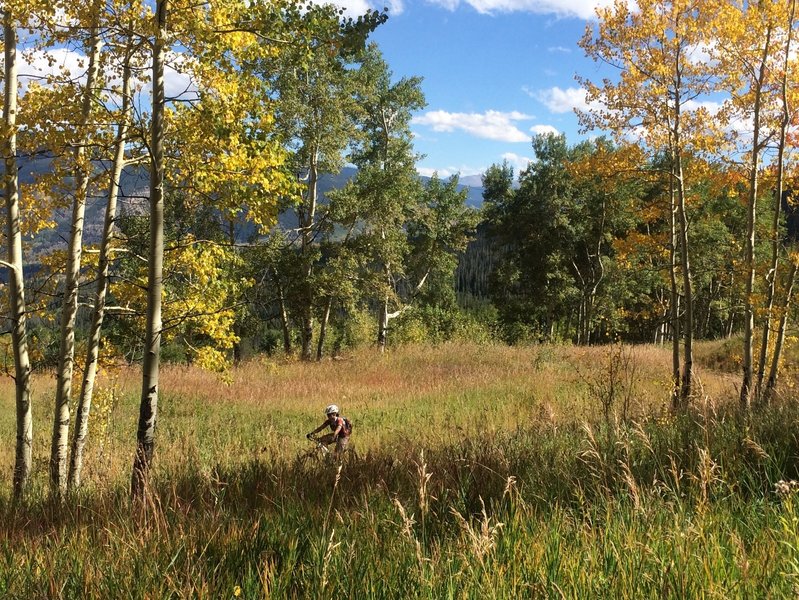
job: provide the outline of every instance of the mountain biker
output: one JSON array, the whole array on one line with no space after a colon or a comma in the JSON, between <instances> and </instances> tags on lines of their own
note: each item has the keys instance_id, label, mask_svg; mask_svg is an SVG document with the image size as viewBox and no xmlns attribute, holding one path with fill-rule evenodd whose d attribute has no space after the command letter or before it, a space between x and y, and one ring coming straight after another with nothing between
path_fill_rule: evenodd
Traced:
<instances>
[{"instance_id":1,"label":"mountain biker","mask_svg":"<svg viewBox=\"0 0 799 600\"><path fill-rule=\"evenodd\" d=\"M347 419L339 415L339 406L332 404L325 408L324 412L326 419L321 425L311 432L305 435L309 439L316 439L325 445L336 444L335 452L339 454L343 453L348 447L351 428ZM327 427L333 431L319 438L312 437Z\"/></svg>"}]
</instances>

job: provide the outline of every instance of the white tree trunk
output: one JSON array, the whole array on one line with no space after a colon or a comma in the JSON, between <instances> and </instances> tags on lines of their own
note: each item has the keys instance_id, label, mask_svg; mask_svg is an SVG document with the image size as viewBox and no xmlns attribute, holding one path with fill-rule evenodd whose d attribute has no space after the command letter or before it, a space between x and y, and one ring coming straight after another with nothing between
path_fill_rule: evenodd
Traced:
<instances>
[{"instance_id":1,"label":"white tree trunk","mask_svg":"<svg viewBox=\"0 0 799 600\"><path fill-rule=\"evenodd\" d=\"M121 175L125 162L125 149L130 121L131 93L131 72L130 63L133 49L129 47L126 52L123 76L121 119L117 132L112 170L109 183L105 216L100 249L96 287L90 332L87 342L87 353L82 386L75 417L75 423L69 469L68 484L71 489L76 489L80 486L83 461L83 452L88 432L88 424L97 369L101 332L105 314L110 254L110 245L113 237Z\"/></svg>"},{"instance_id":2,"label":"white tree trunk","mask_svg":"<svg viewBox=\"0 0 799 600\"><path fill-rule=\"evenodd\" d=\"M154 439L157 414L160 352L162 328L161 299L163 278L164 228L164 124L165 100L164 69L166 49L166 20L169 0L158 0L156 4L156 34L153 51L153 78L151 144L150 219L150 248L148 276L148 296L141 395L137 434L137 443L132 474L131 489L133 498L141 498L145 492L149 469L154 451Z\"/></svg>"},{"instance_id":3,"label":"white tree trunk","mask_svg":"<svg viewBox=\"0 0 799 600\"><path fill-rule=\"evenodd\" d=\"M764 395L766 401L771 401L776 391L778 379L781 357L785 339L790 308L797 272L797 263L793 262L791 266L788 277L788 282L785 297L782 308L782 314L775 341L775 348L772 357L770 370Z\"/></svg>"},{"instance_id":4,"label":"white tree trunk","mask_svg":"<svg viewBox=\"0 0 799 600\"><path fill-rule=\"evenodd\" d=\"M765 374L772 325L774 318L774 305L779 264L780 227L785 168L784 157L786 146L787 129L790 123L791 116L787 90L791 66L792 38L795 15L796 1L792 0L788 21L788 33L784 49L783 70L780 85L780 91L782 110L778 144L778 152L776 162L777 171L774 209L771 230L771 264L767 278L768 282L765 317L762 334L760 355L758 365L755 397L766 402L770 394L763 392L763 381ZM779 365L779 356L776 364ZM776 372L774 377L776 383Z\"/></svg>"},{"instance_id":5,"label":"white tree trunk","mask_svg":"<svg viewBox=\"0 0 799 600\"><path fill-rule=\"evenodd\" d=\"M99 66L100 45L99 22L100 3L96 2L92 9L94 22L91 29L89 45L89 64L82 102L79 128L80 134L74 153L76 181L62 305L59 356L56 377L55 405L50 464L50 479L51 491L56 495L62 495L66 488L71 389L74 366L75 334L75 322L77 314L85 207L91 164L86 150L90 140L89 129Z\"/></svg>"},{"instance_id":6,"label":"white tree trunk","mask_svg":"<svg viewBox=\"0 0 799 600\"><path fill-rule=\"evenodd\" d=\"M16 155L16 124L18 85L18 71L15 20L7 8L3 13L4 47L4 108L3 115L5 134L3 141L3 150L5 167L4 182L6 207L9 281L9 312L12 328L12 348L15 369L16 423L16 452L13 482L14 496L18 498L22 495L30 476L32 460L32 430L30 364L28 352L22 252L22 240L20 226L18 178Z\"/></svg>"},{"instance_id":7,"label":"white tree trunk","mask_svg":"<svg viewBox=\"0 0 799 600\"><path fill-rule=\"evenodd\" d=\"M308 178L308 188L303 213L304 219L300 225L302 229L302 255L304 263L304 294L302 312L302 337L301 360L310 362L312 353L314 291L310 280L313 274L313 262L310 255L313 238L313 229L317 205L318 183L318 174L317 151L313 151L310 158Z\"/></svg>"},{"instance_id":8,"label":"white tree trunk","mask_svg":"<svg viewBox=\"0 0 799 600\"><path fill-rule=\"evenodd\" d=\"M761 103L771 36L771 31L769 27L763 49L758 77L754 84L753 133L750 163L749 190L749 198L747 216L747 235L745 251L745 265L746 271L744 309L743 373L740 394L740 404L742 408L748 409L751 403L753 388L753 362L754 312L753 297L755 274L755 262L754 258L756 229L756 210L758 190L761 146L760 137L760 123Z\"/></svg>"},{"instance_id":9,"label":"white tree trunk","mask_svg":"<svg viewBox=\"0 0 799 600\"><path fill-rule=\"evenodd\" d=\"M677 250L679 245L677 231L677 204L674 177L670 181L670 236L669 259L670 299L670 317L672 340L672 408L677 409L680 403L680 395L679 391L681 379L680 356L680 345L681 333L679 307L679 293L677 279Z\"/></svg>"}]
</instances>

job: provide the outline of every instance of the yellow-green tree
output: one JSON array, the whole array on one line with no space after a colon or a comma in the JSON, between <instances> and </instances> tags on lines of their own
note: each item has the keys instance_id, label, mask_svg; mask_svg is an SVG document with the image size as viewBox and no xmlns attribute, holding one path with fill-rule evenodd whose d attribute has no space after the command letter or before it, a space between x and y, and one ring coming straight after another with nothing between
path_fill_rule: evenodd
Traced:
<instances>
[{"instance_id":1,"label":"yellow-green tree","mask_svg":"<svg viewBox=\"0 0 799 600\"><path fill-rule=\"evenodd\" d=\"M775 75L779 70L779 38L788 33L783 31L785 2L768 0L753 2L718 2L709 4L705 9L711 17L711 31L716 42L710 50L719 78L719 88L730 95L727 103L729 114L751 127L742 138L736 139L740 151L747 159L747 219L744 266L744 322L742 362L743 373L740 394L741 406L748 408L755 387L754 374L755 284L756 266L755 259L757 206L760 194L759 186L763 155L772 135L776 133L779 114Z\"/></svg>"},{"instance_id":2,"label":"yellow-green tree","mask_svg":"<svg viewBox=\"0 0 799 600\"><path fill-rule=\"evenodd\" d=\"M667 166L674 218L672 242L675 258L671 304L674 331L679 330L678 293L682 293L684 318L681 330L683 345L682 373L678 365L679 349L675 334L674 404L686 403L693 387L694 305L687 207L688 185L683 162L689 152L707 150L717 135L709 128L713 123L708 111L696 102L711 90L714 80L703 50L708 45L700 3L690 0L676 0L666 3L655 0L641 0L633 10L623 1L597 11L599 19L596 28L590 24L580 44L590 58L616 69L615 76L596 83L580 77L593 107L579 116L584 127L609 129L621 137L636 135L652 156L665 155L668 159ZM678 272L681 286L678 290Z\"/></svg>"},{"instance_id":3,"label":"yellow-green tree","mask_svg":"<svg viewBox=\"0 0 799 600\"><path fill-rule=\"evenodd\" d=\"M119 88L120 106L117 115L111 113L107 115L118 122L113 147L113 156L107 182L106 207L97 260L95 292L92 297L92 317L86 344L86 356L79 399L77 404L69 464L68 485L72 490L80 486L84 449L88 433L88 428L99 358L100 344L109 288L109 272L117 212L117 201L123 169L127 163L126 148L130 141L130 131L133 118L133 69L140 46L134 39L135 24L141 15L141 7L131 7L126 24L123 29L115 34L115 39L122 48L121 61L121 84Z\"/></svg>"},{"instance_id":4,"label":"yellow-green tree","mask_svg":"<svg viewBox=\"0 0 799 600\"><path fill-rule=\"evenodd\" d=\"M71 389L74 366L75 344L75 322L77 314L86 199L91 173L91 155L89 149L95 133L93 122L95 109L99 94L100 55L102 41L100 31L104 3L99 0L93 0L85 9L67 17L74 21L76 30L86 30L85 48L88 59L88 67L83 88L76 93L80 108L77 118L70 128L73 137L68 143L73 150L75 180L61 314L59 350L56 377L55 403L50 464L50 482L53 493L60 496L66 489Z\"/></svg>"},{"instance_id":5,"label":"yellow-green tree","mask_svg":"<svg viewBox=\"0 0 799 600\"><path fill-rule=\"evenodd\" d=\"M142 387L136 454L131 487L134 496L142 494L154 448L154 433L157 411L160 346L164 335L164 314L170 321L205 318L205 332L224 348L231 339L229 312L217 302L213 307L198 305L179 316L174 309L187 301L185 297L171 307L164 286L164 206L166 197L179 194L186 210L209 206L230 223L242 215L258 227L270 226L275 219L277 198L289 193L292 184L283 165L287 154L274 134L274 103L269 80L251 67L281 51L281 44L270 42L275 27L282 28L283 2L249 2L242 0L219 0L199 6L186 0L160 0L156 6L153 45L153 105L149 145L151 153L150 220L147 285L147 308ZM183 69L191 73L195 89L185 103L179 98L167 103L164 93L163 72L168 48L182 46ZM196 350L196 359L209 364L222 357L222 353L212 352L210 347ZM227 299L229 288L216 297ZM209 260L200 251L197 260ZM194 286L195 294L203 291Z\"/></svg>"},{"instance_id":6,"label":"yellow-green tree","mask_svg":"<svg viewBox=\"0 0 799 600\"><path fill-rule=\"evenodd\" d=\"M157 0L153 17L152 62L152 104L150 138L150 184L149 213L150 221L145 332L142 383L136 449L132 471L131 492L134 498L141 498L145 492L148 474L154 451L157 411L162 323L161 313L162 307L164 238L164 187L165 171L164 148L164 123L166 107L164 73L168 39L167 19L170 7L170 0Z\"/></svg>"},{"instance_id":7,"label":"yellow-green tree","mask_svg":"<svg viewBox=\"0 0 799 600\"><path fill-rule=\"evenodd\" d=\"M796 57L794 49L797 12L796 0L778 4L785 10L777 18L777 25L782 31L779 41L779 49L776 59L776 92L778 96L777 123L777 154L774 165L775 174L773 215L770 233L771 258L767 274L767 291L756 386L756 397L764 401L769 401L776 389L788 314L798 262L788 254L789 266L783 301L779 307L776 301L776 291L781 254L781 210L786 187L786 162L789 126L795 125L798 88L793 84L791 75L795 70ZM773 348L770 358L767 351L772 347L771 332L777 322L773 343ZM764 390L763 381L768 360L770 365Z\"/></svg>"}]
</instances>

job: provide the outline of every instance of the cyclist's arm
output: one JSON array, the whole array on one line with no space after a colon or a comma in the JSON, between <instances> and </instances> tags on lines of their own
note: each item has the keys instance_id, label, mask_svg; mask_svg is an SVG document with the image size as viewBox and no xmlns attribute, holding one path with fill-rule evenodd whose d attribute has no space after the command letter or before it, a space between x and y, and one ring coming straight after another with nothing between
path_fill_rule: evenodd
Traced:
<instances>
[{"instance_id":1,"label":"cyclist's arm","mask_svg":"<svg viewBox=\"0 0 799 600\"><path fill-rule=\"evenodd\" d=\"M333 439L336 440L337 440L338 437L340 432L342 431L342 424L341 426L340 422L338 426L333 433Z\"/></svg>"},{"instance_id":2,"label":"cyclist's arm","mask_svg":"<svg viewBox=\"0 0 799 600\"><path fill-rule=\"evenodd\" d=\"M316 434L323 430L327 426L327 422L326 422L321 425L309 433L308 432L307 436L311 436Z\"/></svg>"}]
</instances>

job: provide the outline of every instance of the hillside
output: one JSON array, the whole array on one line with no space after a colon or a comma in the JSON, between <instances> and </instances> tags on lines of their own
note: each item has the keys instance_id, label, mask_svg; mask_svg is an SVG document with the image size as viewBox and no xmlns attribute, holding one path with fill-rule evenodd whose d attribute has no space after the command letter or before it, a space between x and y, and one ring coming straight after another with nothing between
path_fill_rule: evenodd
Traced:
<instances>
[{"instance_id":1,"label":"hillside","mask_svg":"<svg viewBox=\"0 0 799 600\"><path fill-rule=\"evenodd\" d=\"M127 168L123 173L119 203L120 214L142 213L145 209L143 204L149 196L149 176L147 170L140 168ZM35 257L65 243L69 236L69 225L70 209L62 209L55 215L56 227L38 233L32 244L31 255ZM84 239L87 244L99 243L107 200L101 191L87 200L84 233ZM21 159L19 164L20 180L23 185L30 184L41 174L46 173L51 164L51 158L43 155L30 159ZM331 190L341 188L357 172L355 168L345 167L338 175L326 174L321 177L319 185L321 196L321 202L325 203L326 194ZM467 191L467 205L478 208L482 205L482 188L478 187L461 185L459 189ZM279 215L279 221L282 226L288 228L296 228L296 215L290 208ZM242 241L248 239L253 232L253 228L243 224L237 232L237 238ZM428 181L429 177L422 177L422 181ZM98 169L104 168L103 164L98 164Z\"/></svg>"}]
</instances>

